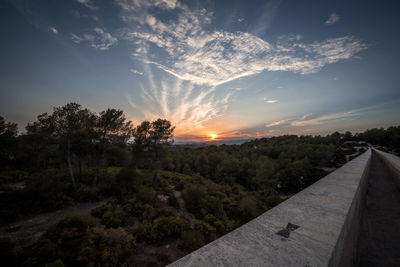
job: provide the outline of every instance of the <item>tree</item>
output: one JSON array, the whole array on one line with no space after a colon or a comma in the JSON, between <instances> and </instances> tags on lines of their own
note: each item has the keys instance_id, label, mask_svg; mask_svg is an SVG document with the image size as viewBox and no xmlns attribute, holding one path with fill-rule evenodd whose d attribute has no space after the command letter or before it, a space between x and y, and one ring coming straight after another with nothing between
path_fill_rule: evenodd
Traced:
<instances>
[{"instance_id":1,"label":"tree","mask_svg":"<svg viewBox=\"0 0 400 267\"><path fill-rule=\"evenodd\" d=\"M95 131L96 135L96 171L95 178L93 182L96 186L99 176L99 172L100 162L105 150L105 146L108 144L120 144L125 145L127 141L131 136L133 128L131 121L126 121L126 118L122 110L108 109L99 113L96 119Z\"/></svg>"},{"instance_id":2,"label":"tree","mask_svg":"<svg viewBox=\"0 0 400 267\"><path fill-rule=\"evenodd\" d=\"M94 114L87 109L81 109L81 105L74 103L70 103L62 107L55 108L52 115L54 122L55 127L54 129L56 134L60 139L61 145L65 146L68 167L73 185L76 189L76 182L73 169L72 162L72 143L75 141L90 138L92 134L93 126L95 122L95 118ZM78 146L78 148L82 148L82 146Z\"/></svg>"},{"instance_id":3,"label":"tree","mask_svg":"<svg viewBox=\"0 0 400 267\"><path fill-rule=\"evenodd\" d=\"M175 128L172 125L170 121L163 119L158 119L152 122L144 121L133 130L134 143L133 146L133 158L136 167L141 158L145 155L149 156L153 158L153 164L157 168L160 162L161 157L165 154L166 149L173 141L173 132Z\"/></svg>"},{"instance_id":4,"label":"tree","mask_svg":"<svg viewBox=\"0 0 400 267\"><path fill-rule=\"evenodd\" d=\"M80 105L76 103L70 103L62 107L56 107L51 115L44 113L39 115L37 121L31 124L26 127L28 135L32 135L35 136L45 144L53 143L57 144L59 149L64 152L68 167L71 178L72 184L76 189L76 182L72 162L72 154L81 155L90 151L92 145L91 140L93 136L93 128L95 121L95 117L93 113L87 109L81 109Z\"/></svg>"},{"instance_id":5,"label":"tree","mask_svg":"<svg viewBox=\"0 0 400 267\"><path fill-rule=\"evenodd\" d=\"M18 128L17 124L9 122L6 122L4 118L0 115L0 162L5 165L14 158L15 151L13 151L15 146L15 142L18 132L17 128Z\"/></svg>"}]
</instances>

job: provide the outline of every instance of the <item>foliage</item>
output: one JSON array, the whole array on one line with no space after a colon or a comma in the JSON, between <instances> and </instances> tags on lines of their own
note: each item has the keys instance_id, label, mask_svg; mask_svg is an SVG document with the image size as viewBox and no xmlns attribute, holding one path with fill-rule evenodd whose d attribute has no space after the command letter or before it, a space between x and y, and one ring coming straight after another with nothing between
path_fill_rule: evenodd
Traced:
<instances>
[{"instance_id":1,"label":"foliage","mask_svg":"<svg viewBox=\"0 0 400 267\"><path fill-rule=\"evenodd\" d=\"M108 229L103 226L90 228L88 231L88 238L85 244L82 248L78 260L88 266L119 266L126 262L131 252L135 248L136 242L134 235L128 234L123 228L110 228Z\"/></svg>"},{"instance_id":2,"label":"foliage","mask_svg":"<svg viewBox=\"0 0 400 267\"><path fill-rule=\"evenodd\" d=\"M191 230L186 231L182 232L181 236L182 248L184 249L189 253L199 248L204 245L205 245L205 242L203 234L197 231Z\"/></svg>"}]
</instances>

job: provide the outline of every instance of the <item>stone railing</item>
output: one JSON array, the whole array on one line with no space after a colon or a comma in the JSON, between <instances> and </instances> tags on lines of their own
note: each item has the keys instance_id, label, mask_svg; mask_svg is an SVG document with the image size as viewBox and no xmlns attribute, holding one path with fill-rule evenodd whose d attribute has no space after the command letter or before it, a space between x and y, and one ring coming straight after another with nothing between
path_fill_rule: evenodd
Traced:
<instances>
[{"instance_id":1,"label":"stone railing","mask_svg":"<svg viewBox=\"0 0 400 267\"><path fill-rule=\"evenodd\" d=\"M355 255L355 251L358 234L360 207L364 201L371 155L371 148L364 153L307 188L246 224L220 238L174 262L169 266L297 266L351 266Z\"/></svg>"},{"instance_id":2,"label":"stone railing","mask_svg":"<svg viewBox=\"0 0 400 267\"><path fill-rule=\"evenodd\" d=\"M396 156L392 154L375 149L372 149L379 154L389 168L392 173L395 180L396 185L400 192L400 157Z\"/></svg>"}]
</instances>

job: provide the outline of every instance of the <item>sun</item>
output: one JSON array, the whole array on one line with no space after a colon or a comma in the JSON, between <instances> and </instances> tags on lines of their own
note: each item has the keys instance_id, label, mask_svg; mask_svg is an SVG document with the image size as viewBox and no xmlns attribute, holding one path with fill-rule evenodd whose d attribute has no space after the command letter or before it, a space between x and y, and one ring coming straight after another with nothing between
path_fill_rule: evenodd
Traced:
<instances>
[{"instance_id":1,"label":"sun","mask_svg":"<svg viewBox=\"0 0 400 267\"><path fill-rule=\"evenodd\" d=\"M216 139L218 135L216 134L209 134L210 138L210 140L216 140Z\"/></svg>"}]
</instances>

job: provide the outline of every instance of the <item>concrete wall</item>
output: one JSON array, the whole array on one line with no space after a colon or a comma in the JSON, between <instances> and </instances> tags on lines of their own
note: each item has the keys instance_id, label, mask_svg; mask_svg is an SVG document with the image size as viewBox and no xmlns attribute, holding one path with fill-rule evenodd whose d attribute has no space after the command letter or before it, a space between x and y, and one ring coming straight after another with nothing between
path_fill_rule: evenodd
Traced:
<instances>
[{"instance_id":1,"label":"concrete wall","mask_svg":"<svg viewBox=\"0 0 400 267\"><path fill-rule=\"evenodd\" d=\"M371 154L371 149L289 199L246 224L171 264L170 266L319 266L349 266L353 261L355 245L358 236L359 214L365 192L367 176ZM276 233L287 227L288 222L300 227L291 231L282 231L291 233L287 238Z\"/></svg>"},{"instance_id":2,"label":"concrete wall","mask_svg":"<svg viewBox=\"0 0 400 267\"><path fill-rule=\"evenodd\" d=\"M396 183L398 189L400 190L400 157L394 156L396 155L391 154L375 149L373 149L384 161L391 171L392 172L395 179L395 183Z\"/></svg>"}]
</instances>

